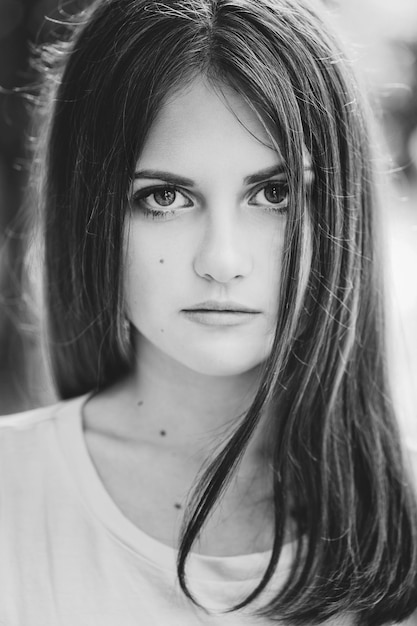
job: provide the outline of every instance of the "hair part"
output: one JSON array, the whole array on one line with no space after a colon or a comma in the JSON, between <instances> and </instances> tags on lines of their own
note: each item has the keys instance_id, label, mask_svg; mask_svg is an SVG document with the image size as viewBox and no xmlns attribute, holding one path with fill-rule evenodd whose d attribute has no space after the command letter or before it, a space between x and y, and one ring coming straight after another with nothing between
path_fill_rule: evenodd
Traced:
<instances>
[{"instance_id":1,"label":"hair part","mask_svg":"<svg viewBox=\"0 0 417 626\"><path fill-rule=\"evenodd\" d=\"M297 0L108 0L96 3L84 15L49 72L56 80L49 102L43 193L46 268L46 288L52 363L58 390L63 399L106 386L131 369L134 357L124 315L123 272L123 228L135 166L150 127L166 98L201 74L216 88L223 83L235 89L255 110L285 161L290 197L280 288L280 306L273 349L263 368L262 380L252 405L219 454L204 471L191 498L184 522L178 559L178 575L182 590L195 601L186 579L186 560L210 513L226 489L267 406L275 408L273 461L275 537L269 564L257 588L232 610L248 606L273 584L288 521L293 514L298 528L298 551L287 581L257 613L293 624L318 624L340 613L352 614L359 625L377 626L406 618L417 606L417 542L415 498L406 480L386 374L381 270L376 261L378 209L376 205L366 112L347 61L318 11ZM310 196L306 196L303 172L304 145L310 156L315 177ZM311 246L311 260L306 273L305 252Z\"/></svg>"}]
</instances>

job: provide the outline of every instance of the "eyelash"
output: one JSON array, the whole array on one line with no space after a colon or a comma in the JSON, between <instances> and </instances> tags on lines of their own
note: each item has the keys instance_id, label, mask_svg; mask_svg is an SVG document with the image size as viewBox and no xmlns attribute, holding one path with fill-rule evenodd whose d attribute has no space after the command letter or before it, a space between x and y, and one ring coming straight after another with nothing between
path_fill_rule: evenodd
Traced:
<instances>
[{"instance_id":1,"label":"eyelash","mask_svg":"<svg viewBox=\"0 0 417 626\"><path fill-rule=\"evenodd\" d=\"M142 201L160 191L171 192L182 195L188 202L192 202L188 196L180 189L174 186L168 184L149 187L139 190L132 195L132 203L133 207L139 209L143 215L152 219L158 219L162 220L175 215L178 209L156 209L149 209ZM285 181L270 181L263 183L252 192L251 199L255 197L261 191L271 187L277 186L283 188L287 197L288 195L288 183ZM263 207L265 211L277 214L285 214L288 209L288 198L283 207L270 205ZM252 206L262 206L258 205L252 203Z\"/></svg>"},{"instance_id":2,"label":"eyelash","mask_svg":"<svg viewBox=\"0 0 417 626\"><path fill-rule=\"evenodd\" d=\"M143 204L142 201L160 191L164 191L178 193L185 197L190 203L191 201L186 194L175 186L169 185L161 185L149 187L139 190L132 195L132 203L133 207L139 209L144 216L154 219L164 219L175 214L175 210L169 209L169 206L164 210L150 209Z\"/></svg>"},{"instance_id":3,"label":"eyelash","mask_svg":"<svg viewBox=\"0 0 417 626\"><path fill-rule=\"evenodd\" d=\"M264 206L264 210L277 214L283 214L287 213L288 209L288 196L289 192L288 185L287 181L283 180L274 180L263 183L254 190L251 196L251 198L255 197L259 192L265 190L269 188L277 187L284 192L285 200L284 206L279 206L282 202L278 203L275 207L273 204Z\"/></svg>"}]
</instances>

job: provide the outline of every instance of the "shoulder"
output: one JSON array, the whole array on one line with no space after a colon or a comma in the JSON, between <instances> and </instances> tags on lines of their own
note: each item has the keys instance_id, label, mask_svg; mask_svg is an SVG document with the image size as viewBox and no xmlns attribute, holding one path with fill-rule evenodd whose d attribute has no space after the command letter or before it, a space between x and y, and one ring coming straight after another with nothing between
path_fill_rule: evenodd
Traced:
<instances>
[{"instance_id":1,"label":"shoulder","mask_svg":"<svg viewBox=\"0 0 417 626\"><path fill-rule=\"evenodd\" d=\"M58 402L56 404L44 407L41 407L13 414L0 416L0 436L8 432L24 430L32 428L53 418L62 403Z\"/></svg>"},{"instance_id":2,"label":"shoulder","mask_svg":"<svg viewBox=\"0 0 417 626\"><path fill-rule=\"evenodd\" d=\"M406 454L411 461L417 461L417 439L412 437L407 437L403 442L403 446L406 452Z\"/></svg>"},{"instance_id":3,"label":"shoulder","mask_svg":"<svg viewBox=\"0 0 417 626\"><path fill-rule=\"evenodd\" d=\"M49 422L55 418L63 412L70 413L72 409L77 410L79 407L91 394L91 392L80 396L58 401L54 404L42 407L32 409L17 413L7 415L0 415L0 433L10 430L23 430L32 428L43 423Z\"/></svg>"},{"instance_id":4,"label":"shoulder","mask_svg":"<svg viewBox=\"0 0 417 626\"><path fill-rule=\"evenodd\" d=\"M60 411L65 403L59 402L53 405L38 408L0 417L0 453L4 453L9 446L23 445L26 441L28 445L36 439L41 439L46 431L50 429Z\"/></svg>"},{"instance_id":5,"label":"shoulder","mask_svg":"<svg viewBox=\"0 0 417 626\"><path fill-rule=\"evenodd\" d=\"M14 414L2 416L0 418L0 461L3 472L15 463L21 463L23 459L28 460L43 453L40 451L45 448L46 440L48 439L47 432L51 430L51 426L58 411L59 411L61 402L51 406L43 407Z\"/></svg>"},{"instance_id":6,"label":"shoulder","mask_svg":"<svg viewBox=\"0 0 417 626\"><path fill-rule=\"evenodd\" d=\"M417 492L417 440L411 438L407 438L403 443L403 449L404 447L406 465L416 492Z\"/></svg>"},{"instance_id":7,"label":"shoulder","mask_svg":"<svg viewBox=\"0 0 417 626\"><path fill-rule=\"evenodd\" d=\"M47 432L53 430L55 424L57 419L65 419L70 415L75 412L79 404L84 398L84 396L72 399L60 401L55 404L9 415L0 416L0 454L3 454L7 449L19 446L26 446L31 447L35 440L46 443L48 438Z\"/></svg>"},{"instance_id":8,"label":"shoulder","mask_svg":"<svg viewBox=\"0 0 417 626\"><path fill-rule=\"evenodd\" d=\"M62 468L63 450L66 443L65 439L68 435L68 426L78 417L77 412L84 398L82 397L57 402L56 404L19 413L0 417L0 494L3 503L15 501L19 494L25 494L32 493L33 498L46 485L48 480L58 480Z\"/></svg>"}]
</instances>

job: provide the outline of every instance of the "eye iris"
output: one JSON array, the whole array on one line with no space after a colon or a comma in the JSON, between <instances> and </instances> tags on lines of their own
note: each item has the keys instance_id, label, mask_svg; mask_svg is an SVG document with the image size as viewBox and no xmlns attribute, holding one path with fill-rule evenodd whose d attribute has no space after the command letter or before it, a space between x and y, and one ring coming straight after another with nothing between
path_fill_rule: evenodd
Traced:
<instances>
[{"instance_id":1,"label":"eye iris","mask_svg":"<svg viewBox=\"0 0 417 626\"><path fill-rule=\"evenodd\" d=\"M266 197L267 201L273 203L278 204L285 201L287 194L287 190L279 185L271 185L266 187L264 192Z\"/></svg>"},{"instance_id":2,"label":"eye iris","mask_svg":"<svg viewBox=\"0 0 417 626\"><path fill-rule=\"evenodd\" d=\"M176 195L175 191L167 189L163 189L154 192L154 198L157 204L161 206L169 206L176 200Z\"/></svg>"}]
</instances>

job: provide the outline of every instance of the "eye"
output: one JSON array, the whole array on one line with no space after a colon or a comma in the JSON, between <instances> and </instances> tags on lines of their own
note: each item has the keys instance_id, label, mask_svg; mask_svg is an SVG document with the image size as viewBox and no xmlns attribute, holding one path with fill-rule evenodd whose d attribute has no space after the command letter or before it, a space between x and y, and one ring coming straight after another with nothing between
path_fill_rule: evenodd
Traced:
<instances>
[{"instance_id":1,"label":"eye","mask_svg":"<svg viewBox=\"0 0 417 626\"><path fill-rule=\"evenodd\" d=\"M159 185L159 186L148 187L139 190L134 193L132 197L132 203L133 207L138 209L146 215L152 214L154 217L158 217L171 215L174 211L193 206L192 201L182 192L175 187Z\"/></svg>"},{"instance_id":2,"label":"eye","mask_svg":"<svg viewBox=\"0 0 417 626\"><path fill-rule=\"evenodd\" d=\"M177 195L175 190L169 189L163 189L154 192L151 197L157 205L164 207L169 206L175 203Z\"/></svg>"},{"instance_id":3,"label":"eye","mask_svg":"<svg viewBox=\"0 0 417 626\"><path fill-rule=\"evenodd\" d=\"M285 212L288 207L288 194L289 196L288 183L285 181L271 181L261 187L251 196L249 204L256 206L260 206L281 212Z\"/></svg>"}]
</instances>

